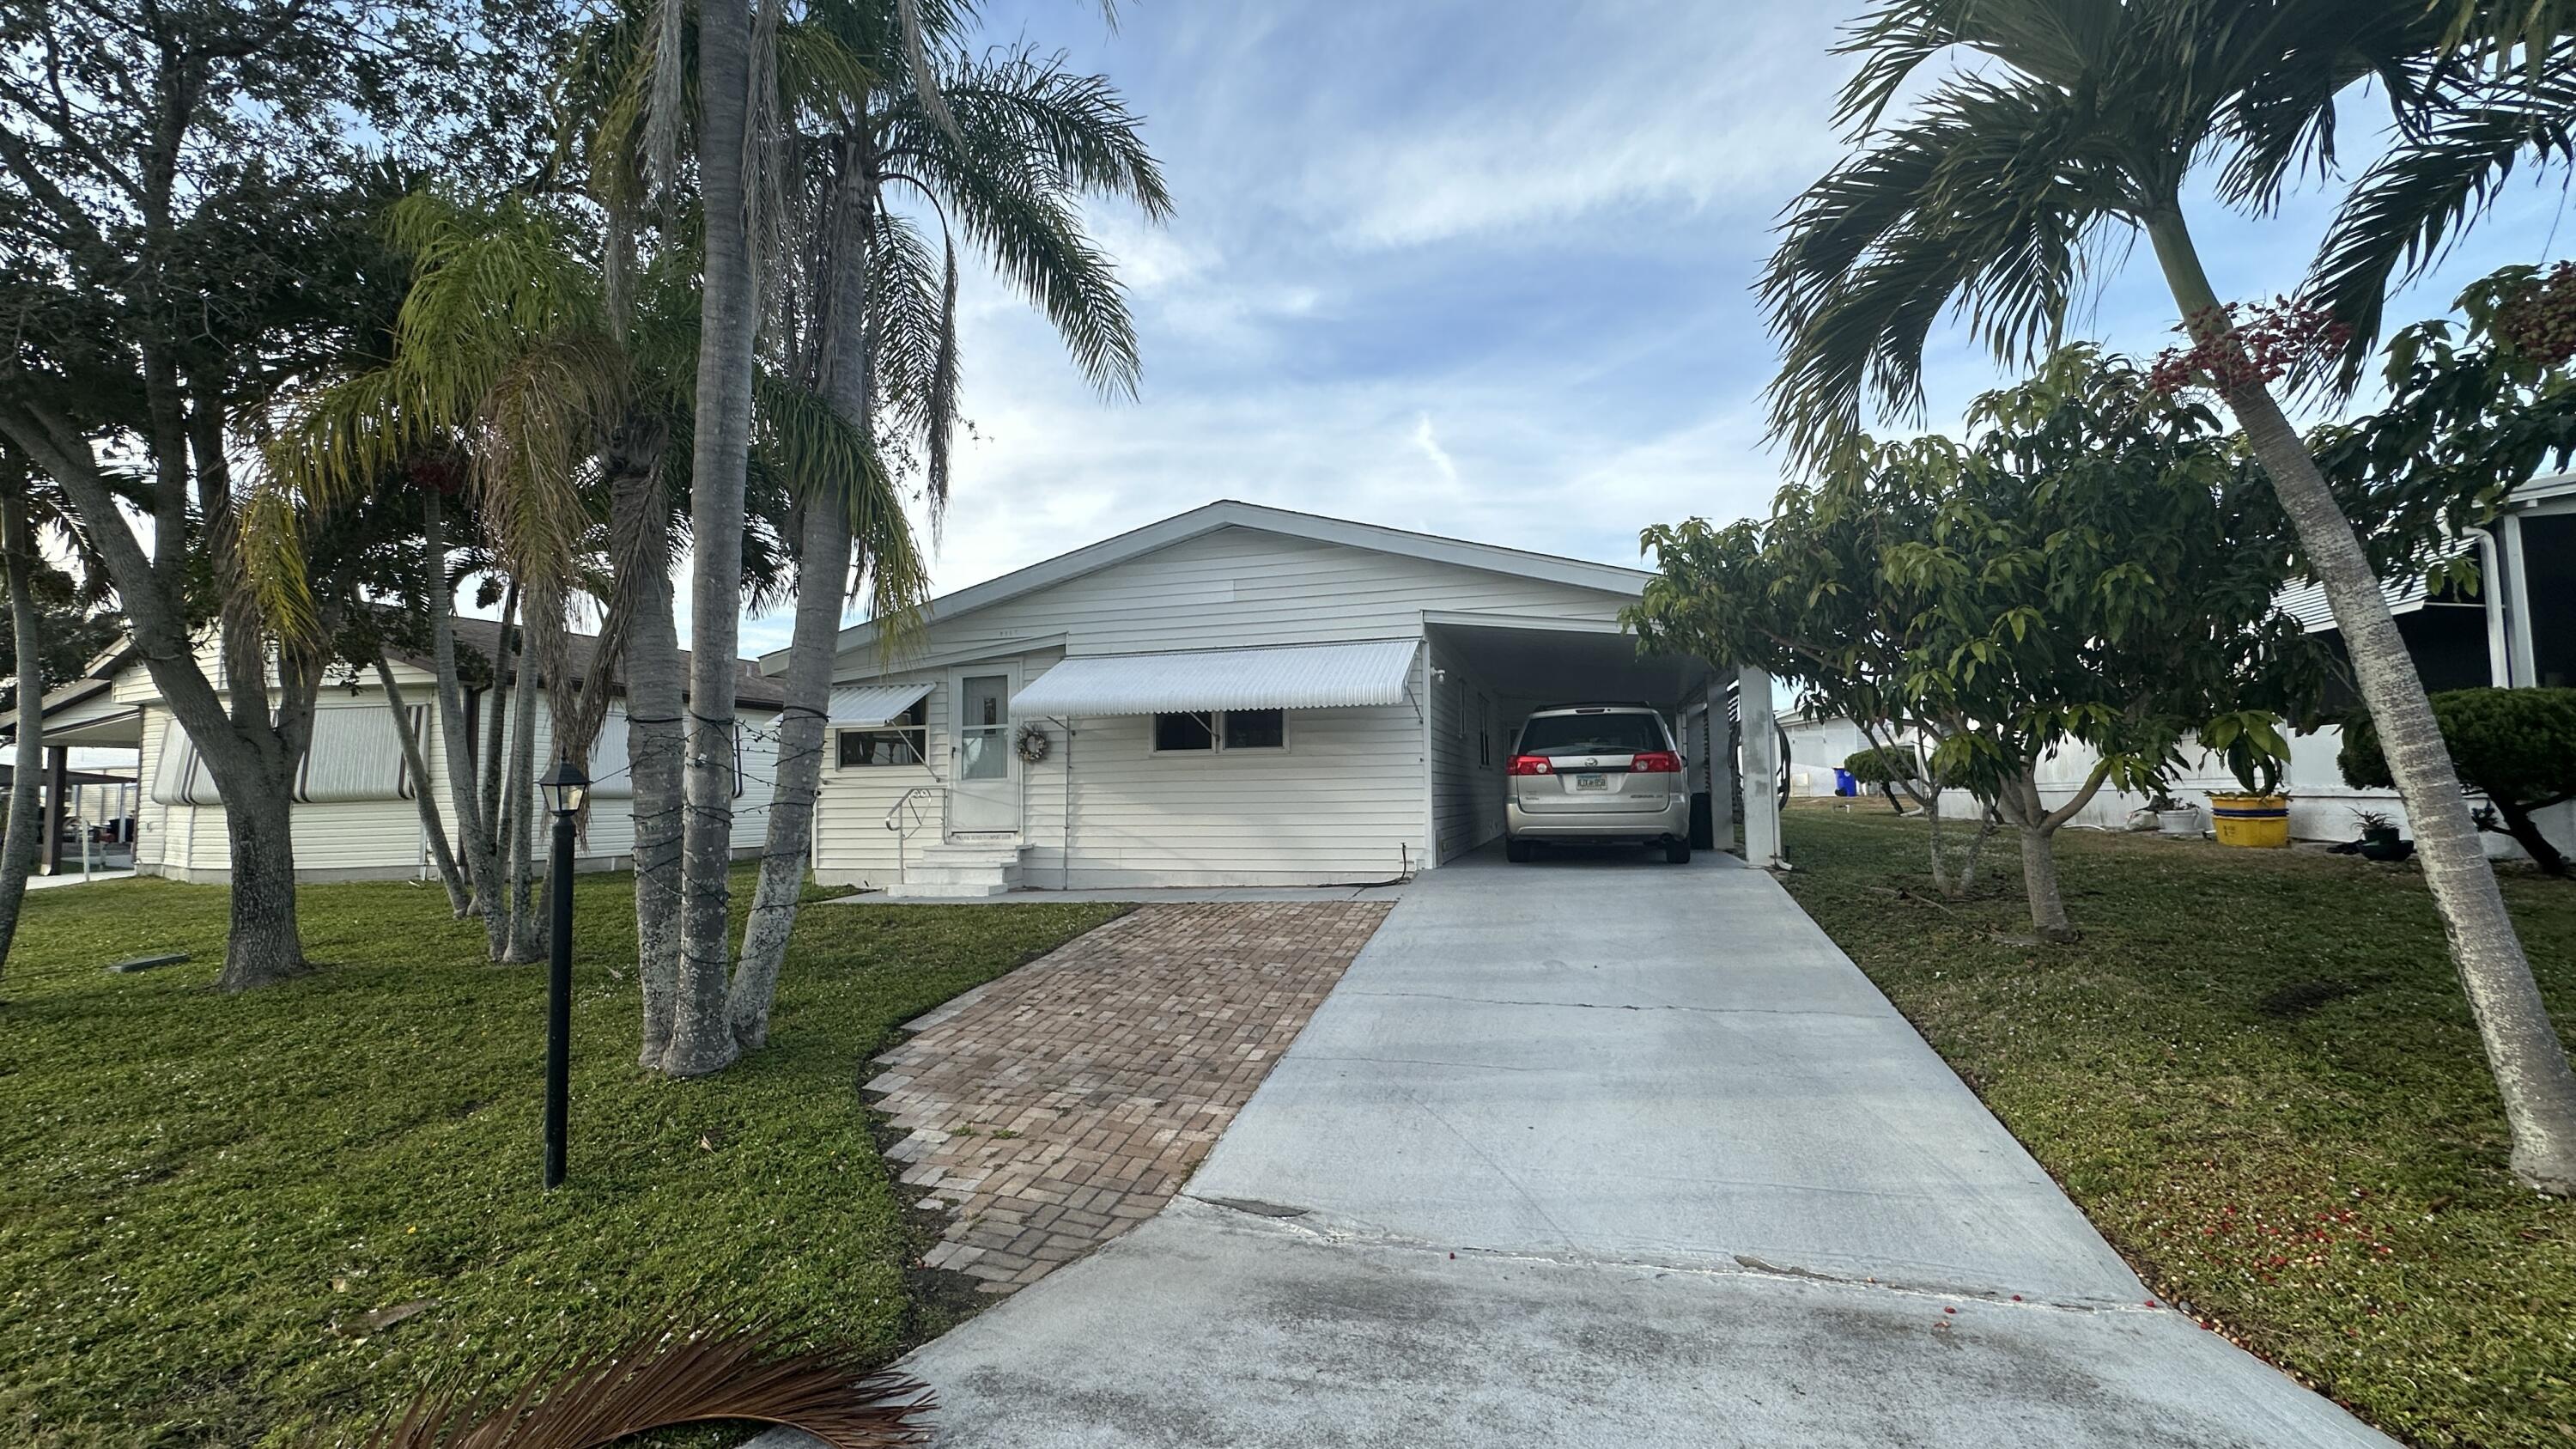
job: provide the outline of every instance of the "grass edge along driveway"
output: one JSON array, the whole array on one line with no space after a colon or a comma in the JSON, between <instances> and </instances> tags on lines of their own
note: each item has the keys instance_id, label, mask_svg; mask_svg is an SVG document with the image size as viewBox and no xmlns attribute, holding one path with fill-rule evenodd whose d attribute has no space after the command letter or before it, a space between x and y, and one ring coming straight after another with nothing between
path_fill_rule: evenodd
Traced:
<instances>
[{"instance_id":1,"label":"grass edge along driveway","mask_svg":"<svg viewBox=\"0 0 2576 1449\"><path fill-rule=\"evenodd\" d=\"M2042 949L2005 941L2028 931L2014 850L1999 838L1973 900L1942 901L1929 885L1921 824L1864 804L1851 812L1801 807L1786 815L1787 887L2050 1172L2156 1292L2400 1438L2424 1446L2576 1445L2576 1203L2539 1198L2506 1173L2507 1127L2419 874L2311 851L2253 851L2137 835L2067 832L2058 851L2080 943ZM2508 870L2504 888L2561 1033L2576 1021L2576 887Z\"/></svg>"},{"instance_id":2,"label":"grass edge along driveway","mask_svg":"<svg viewBox=\"0 0 2576 1449\"><path fill-rule=\"evenodd\" d=\"M570 1181L552 1196L538 1188L545 969L485 965L477 925L452 921L436 889L391 883L305 887L299 898L312 975L242 997L213 992L224 927L224 891L142 879L32 894L0 996L0 1336L0 1443L42 1447L288 1443L310 1424L368 1419L430 1375L509 1382L563 1349L612 1343L670 1312L757 1314L784 1329L891 1355L945 1321L910 1292L906 1273L920 1244L877 1151L856 1082L901 1022L1114 916L1122 908L1072 904L996 907L830 906L800 913L769 1048L715 1078L675 1084L638 1073L631 879L583 876L577 898ZM129 976L101 970L120 957L193 951L191 963Z\"/></svg>"}]
</instances>

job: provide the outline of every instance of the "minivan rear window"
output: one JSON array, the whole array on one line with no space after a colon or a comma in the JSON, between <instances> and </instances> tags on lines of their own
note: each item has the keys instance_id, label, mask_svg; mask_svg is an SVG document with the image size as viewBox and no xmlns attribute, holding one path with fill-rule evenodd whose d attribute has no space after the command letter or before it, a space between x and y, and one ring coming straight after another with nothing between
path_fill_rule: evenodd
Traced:
<instances>
[{"instance_id":1,"label":"minivan rear window","mask_svg":"<svg viewBox=\"0 0 2576 1449\"><path fill-rule=\"evenodd\" d=\"M1547 756L1598 754L1625 754L1669 748L1658 721L1652 715L1637 713L1606 713L1595 715L1544 715L1531 718L1524 728L1518 753Z\"/></svg>"}]
</instances>

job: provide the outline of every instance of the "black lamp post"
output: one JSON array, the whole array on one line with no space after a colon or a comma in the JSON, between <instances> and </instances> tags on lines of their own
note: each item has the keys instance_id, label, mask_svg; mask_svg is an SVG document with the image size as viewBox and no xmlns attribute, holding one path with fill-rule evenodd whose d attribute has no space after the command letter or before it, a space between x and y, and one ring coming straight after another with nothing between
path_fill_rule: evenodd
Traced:
<instances>
[{"instance_id":1,"label":"black lamp post","mask_svg":"<svg viewBox=\"0 0 2576 1449\"><path fill-rule=\"evenodd\" d=\"M559 1186L565 1177L570 1009L570 980L574 823L590 782L581 768L565 757L538 783L554 821L551 849L549 896L551 921L543 1183L548 1190Z\"/></svg>"}]
</instances>

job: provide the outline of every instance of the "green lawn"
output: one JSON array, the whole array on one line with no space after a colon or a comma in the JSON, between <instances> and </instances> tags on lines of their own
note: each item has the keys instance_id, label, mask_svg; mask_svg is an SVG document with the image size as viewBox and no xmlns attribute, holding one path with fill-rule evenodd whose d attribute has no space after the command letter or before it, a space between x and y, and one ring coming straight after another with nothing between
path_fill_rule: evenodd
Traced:
<instances>
[{"instance_id":1,"label":"green lawn","mask_svg":"<svg viewBox=\"0 0 2576 1449\"><path fill-rule=\"evenodd\" d=\"M2506 1174L2507 1131L2420 875L2351 858L2073 831L2059 846L2070 912L2085 939L2045 950L1997 940L2027 930L2014 845L2000 836L1986 857L1994 874L1972 901L1932 903L1920 824L1878 812L1799 809L1785 823L1793 893L1988 1103L2158 1292L2402 1438L2422 1445L2576 1445L2576 1203L2537 1198ZM2576 1025L2576 886L2511 872L2504 885L2562 1034Z\"/></svg>"},{"instance_id":2,"label":"green lawn","mask_svg":"<svg viewBox=\"0 0 2576 1449\"><path fill-rule=\"evenodd\" d=\"M551 1197L538 1188L544 969L483 965L478 927L450 920L437 890L397 884L308 887L300 901L312 975L238 998L213 992L226 912L223 890L142 880L32 893L0 996L0 1444L50 1446L273 1445L312 1422L371 1416L429 1374L506 1380L566 1345L601 1345L673 1311L758 1313L790 1331L888 1353L939 1328L947 1310L915 1298L905 1271L926 1238L896 1200L855 1083L900 1022L1116 914L1096 906L815 908L801 914L767 1051L712 1079L674 1084L638 1073L630 882L604 875L580 883L569 1184ZM104 974L110 960L169 949L195 953L191 963L136 975ZM424 1300L433 1306L373 1337L358 1327L367 1314Z\"/></svg>"}]
</instances>

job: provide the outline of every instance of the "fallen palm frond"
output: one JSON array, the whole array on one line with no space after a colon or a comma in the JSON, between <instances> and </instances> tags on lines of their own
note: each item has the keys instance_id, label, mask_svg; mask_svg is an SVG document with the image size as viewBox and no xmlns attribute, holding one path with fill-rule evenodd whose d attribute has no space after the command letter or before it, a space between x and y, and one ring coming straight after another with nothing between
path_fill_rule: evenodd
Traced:
<instances>
[{"instance_id":1,"label":"fallen palm frond","mask_svg":"<svg viewBox=\"0 0 2576 1449\"><path fill-rule=\"evenodd\" d=\"M659 1330L606 1355L588 1356L541 1372L508 1401L460 1400L454 1387L424 1389L403 1411L360 1442L364 1449L595 1449L650 1430L709 1421L742 1420L791 1426L837 1449L897 1449L929 1443L932 1400L925 1385L903 1374L861 1369L847 1354L830 1350L775 1351L772 1333L759 1328L732 1326L701 1331Z\"/></svg>"}]
</instances>

